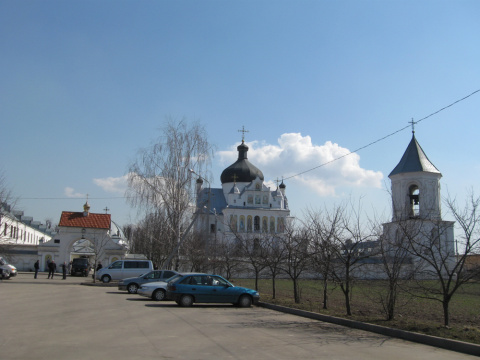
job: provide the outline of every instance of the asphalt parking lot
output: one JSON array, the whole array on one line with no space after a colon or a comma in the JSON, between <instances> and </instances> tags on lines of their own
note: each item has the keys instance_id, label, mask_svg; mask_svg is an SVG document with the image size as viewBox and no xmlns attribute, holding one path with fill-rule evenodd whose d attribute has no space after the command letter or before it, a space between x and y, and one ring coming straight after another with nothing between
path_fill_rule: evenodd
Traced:
<instances>
[{"instance_id":1,"label":"asphalt parking lot","mask_svg":"<svg viewBox=\"0 0 480 360\"><path fill-rule=\"evenodd\" d=\"M155 302L139 296L117 291L117 287L91 286L79 285L87 278L75 277L47 279L45 274L39 274L39 279L33 279L32 273L20 273L15 279L0 281L0 360L27 359L175 359L386 359L390 360L403 359L415 360L472 359L476 357L441 349L282 313L259 307L239 308L228 305L195 305L190 308L181 308L171 301Z\"/></svg>"}]
</instances>

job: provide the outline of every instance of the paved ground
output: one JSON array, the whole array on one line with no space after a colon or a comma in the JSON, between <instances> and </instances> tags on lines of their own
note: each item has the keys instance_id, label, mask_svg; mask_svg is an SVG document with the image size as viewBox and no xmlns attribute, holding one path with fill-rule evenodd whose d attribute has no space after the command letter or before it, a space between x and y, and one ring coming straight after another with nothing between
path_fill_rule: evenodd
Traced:
<instances>
[{"instance_id":1,"label":"paved ground","mask_svg":"<svg viewBox=\"0 0 480 360\"><path fill-rule=\"evenodd\" d=\"M385 359L392 360L401 359L416 360L471 359L475 357L312 320L257 307L242 309L231 306L195 305L191 308L182 308L171 302L155 302L139 296L117 291L117 287L87 286L78 285L86 278L47 279L45 274L39 275L39 279L33 279L33 274L21 273L16 278L0 282L0 360L20 359L24 360L63 359L234 359Z\"/></svg>"}]
</instances>

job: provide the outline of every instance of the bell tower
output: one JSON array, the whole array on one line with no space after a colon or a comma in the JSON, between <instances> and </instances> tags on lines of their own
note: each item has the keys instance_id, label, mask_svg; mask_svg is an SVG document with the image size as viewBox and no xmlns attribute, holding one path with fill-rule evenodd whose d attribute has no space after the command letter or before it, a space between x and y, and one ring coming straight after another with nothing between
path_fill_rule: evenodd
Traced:
<instances>
[{"instance_id":1,"label":"bell tower","mask_svg":"<svg viewBox=\"0 0 480 360\"><path fill-rule=\"evenodd\" d=\"M392 221L397 221L415 218L430 220L441 220L441 209L440 180L442 175L438 169L431 163L415 137L415 133L412 129L412 138L407 148L400 161L390 174L391 184L393 215Z\"/></svg>"}]
</instances>

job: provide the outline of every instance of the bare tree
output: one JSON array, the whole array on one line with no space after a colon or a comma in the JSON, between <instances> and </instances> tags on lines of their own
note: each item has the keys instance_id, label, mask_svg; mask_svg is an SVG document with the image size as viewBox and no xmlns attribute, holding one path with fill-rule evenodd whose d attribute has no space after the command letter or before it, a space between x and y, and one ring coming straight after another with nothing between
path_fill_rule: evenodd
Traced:
<instances>
[{"instance_id":1,"label":"bare tree","mask_svg":"<svg viewBox=\"0 0 480 360\"><path fill-rule=\"evenodd\" d=\"M322 212L310 210L306 213L309 224L311 236L311 255L313 267L321 276L323 284L323 309L327 309L328 293L328 284L330 279L330 275L332 267L332 262L334 251L333 247L339 235L343 218L344 208L341 206L336 206L331 210L326 209Z\"/></svg>"},{"instance_id":2,"label":"bare tree","mask_svg":"<svg viewBox=\"0 0 480 360\"><path fill-rule=\"evenodd\" d=\"M352 315L351 310L351 293L355 280L360 276L364 276L361 271L361 267L365 265L366 259L374 255L377 247L373 241L374 235L369 227L371 223L362 221L360 204L357 208L351 203L349 212L344 214L341 219L341 229L335 233L334 243L331 246L333 259L330 273L332 278L340 287L344 295L346 311L347 315Z\"/></svg>"},{"instance_id":3,"label":"bare tree","mask_svg":"<svg viewBox=\"0 0 480 360\"><path fill-rule=\"evenodd\" d=\"M293 283L294 299L295 303L300 303L301 299L300 295L299 280L302 274L309 268L310 264L309 248L310 242L310 236L308 228L298 226L293 220L286 223L285 232L281 238L283 246L285 250L285 260L282 265L283 271L289 276Z\"/></svg>"},{"instance_id":4,"label":"bare tree","mask_svg":"<svg viewBox=\"0 0 480 360\"><path fill-rule=\"evenodd\" d=\"M457 243L457 252L453 240L453 221L427 220L419 218L406 220L399 222L400 229L408 240L408 250L414 257L418 265L416 270L421 276L415 283L414 295L440 302L443 308L444 326L448 326L450 319L449 306L452 298L459 288L480 275L480 267L476 266L467 269L467 262L470 255L475 254L480 244L480 230L478 225L480 220L480 197L475 197L472 191L463 209L458 206L456 200L450 198L446 199L447 206L462 230L462 234ZM421 281L429 278L431 281Z\"/></svg>"},{"instance_id":5,"label":"bare tree","mask_svg":"<svg viewBox=\"0 0 480 360\"><path fill-rule=\"evenodd\" d=\"M214 268L218 268L218 269L229 281L234 274L244 270L244 262L241 260L240 255L239 248L233 241L229 241L228 239L223 238L217 241L215 256L213 260L215 264Z\"/></svg>"},{"instance_id":6,"label":"bare tree","mask_svg":"<svg viewBox=\"0 0 480 360\"><path fill-rule=\"evenodd\" d=\"M286 258L286 249L280 237L271 235L266 237L264 243L264 260L267 268L269 269L272 280L272 298L275 299L276 297L276 279L278 275L282 272L282 265Z\"/></svg>"},{"instance_id":7,"label":"bare tree","mask_svg":"<svg viewBox=\"0 0 480 360\"><path fill-rule=\"evenodd\" d=\"M111 240L110 231L106 231L102 229L91 229L90 232L92 238L89 241L94 255L93 274L93 282L96 283L96 275L95 277L97 267L101 259L105 255L105 251L112 242Z\"/></svg>"},{"instance_id":8,"label":"bare tree","mask_svg":"<svg viewBox=\"0 0 480 360\"><path fill-rule=\"evenodd\" d=\"M182 245L181 253L181 257L187 260L191 272L204 272L207 265L207 258L205 252L205 238L197 232L191 232L186 238Z\"/></svg>"},{"instance_id":9,"label":"bare tree","mask_svg":"<svg viewBox=\"0 0 480 360\"><path fill-rule=\"evenodd\" d=\"M128 232L130 235L130 252L135 253L142 254L152 261L155 265L163 264L166 260L171 252L175 247L175 234L167 222L167 214L162 207L158 207L156 212L145 215L144 219Z\"/></svg>"},{"instance_id":10,"label":"bare tree","mask_svg":"<svg viewBox=\"0 0 480 360\"><path fill-rule=\"evenodd\" d=\"M235 236L234 240L237 246L240 250L241 256L245 263L247 263L254 274L255 278L255 290L258 290L258 283L260 276L261 272L266 268L265 257L265 249L264 238L259 234L241 234L236 231L231 231Z\"/></svg>"},{"instance_id":11,"label":"bare tree","mask_svg":"<svg viewBox=\"0 0 480 360\"><path fill-rule=\"evenodd\" d=\"M192 179L190 169L194 169L198 173L206 173L210 160L213 155L212 148L208 142L205 130L198 122L189 126L185 120L177 122L171 118L163 129L161 135L156 142L149 147L141 150L136 161L129 166L128 187L127 194L131 204L146 209L146 213L151 213L162 207L166 213L166 222L172 231L169 243L179 243L182 235L190 220L190 215L191 206L194 202L193 193L194 183ZM172 264L165 264L166 268Z\"/></svg>"}]
</instances>

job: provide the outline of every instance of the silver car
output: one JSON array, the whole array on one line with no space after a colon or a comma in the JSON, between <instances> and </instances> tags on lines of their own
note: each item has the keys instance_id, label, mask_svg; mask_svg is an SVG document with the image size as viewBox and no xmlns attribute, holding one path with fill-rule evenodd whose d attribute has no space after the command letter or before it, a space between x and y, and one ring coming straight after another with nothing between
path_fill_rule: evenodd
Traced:
<instances>
[{"instance_id":1,"label":"silver car","mask_svg":"<svg viewBox=\"0 0 480 360\"><path fill-rule=\"evenodd\" d=\"M148 273L142 275L138 277L133 277L124 279L119 281L118 286L118 290L127 290L130 294L135 294L140 286L145 283L153 282L166 281L170 278L179 273L172 270L155 270Z\"/></svg>"},{"instance_id":2,"label":"silver car","mask_svg":"<svg viewBox=\"0 0 480 360\"><path fill-rule=\"evenodd\" d=\"M152 299L158 301L166 300L166 294L168 282L176 280L184 276L180 274L176 274L168 280L155 282L146 283L141 285L137 292L138 295L144 296Z\"/></svg>"}]
</instances>

